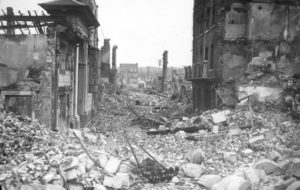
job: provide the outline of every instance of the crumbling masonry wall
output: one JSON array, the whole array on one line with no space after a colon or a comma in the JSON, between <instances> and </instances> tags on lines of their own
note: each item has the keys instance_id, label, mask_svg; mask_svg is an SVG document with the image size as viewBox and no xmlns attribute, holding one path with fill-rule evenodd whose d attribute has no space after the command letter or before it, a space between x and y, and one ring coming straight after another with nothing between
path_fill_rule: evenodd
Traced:
<instances>
[{"instance_id":1,"label":"crumbling masonry wall","mask_svg":"<svg viewBox=\"0 0 300 190\"><path fill-rule=\"evenodd\" d=\"M234 2L226 11L226 17L224 25L225 30L222 45L221 61L223 72L223 88L220 93L224 100L227 99L224 104L232 105L237 103L237 99L253 94L257 96L258 100L264 102L269 102L273 104L278 104L282 103L282 94L287 78L300 71L299 43L300 31L300 8L298 7L268 3L251 3L243 5Z\"/></svg>"},{"instance_id":2,"label":"crumbling masonry wall","mask_svg":"<svg viewBox=\"0 0 300 190\"><path fill-rule=\"evenodd\" d=\"M31 35L23 36L14 36L10 37L4 36L0 36L0 61L1 65L0 74L0 87L1 91L0 102L0 109L4 109L5 103L5 96L11 95L18 96L31 95L33 101L31 102L33 115L43 123L49 126L51 125L51 116L52 78L52 72L54 60L54 48L53 50L54 43L53 38L42 35Z\"/></svg>"}]
</instances>

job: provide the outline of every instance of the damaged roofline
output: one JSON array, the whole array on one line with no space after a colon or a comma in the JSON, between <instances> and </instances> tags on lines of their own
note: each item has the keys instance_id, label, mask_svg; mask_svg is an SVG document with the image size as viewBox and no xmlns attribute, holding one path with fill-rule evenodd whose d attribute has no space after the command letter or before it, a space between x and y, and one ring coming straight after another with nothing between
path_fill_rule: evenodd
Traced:
<instances>
[{"instance_id":1,"label":"damaged roofline","mask_svg":"<svg viewBox=\"0 0 300 190\"><path fill-rule=\"evenodd\" d=\"M79 13L79 14L83 14L86 21L87 21L88 27L93 27L91 26L98 27L100 26L100 24L98 20L93 13L90 8L89 5L59 5L44 3L39 3L38 5L48 12L47 13L51 15L53 12L59 10L63 12L67 10L75 11Z\"/></svg>"}]
</instances>

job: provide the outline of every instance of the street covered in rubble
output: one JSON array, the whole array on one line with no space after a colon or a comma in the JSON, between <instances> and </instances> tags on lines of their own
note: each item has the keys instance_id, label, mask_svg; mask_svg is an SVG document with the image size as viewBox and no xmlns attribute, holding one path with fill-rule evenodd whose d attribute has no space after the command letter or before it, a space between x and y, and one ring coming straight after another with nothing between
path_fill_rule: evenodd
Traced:
<instances>
[{"instance_id":1,"label":"street covered in rubble","mask_svg":"<svg viewBox=\"0 0 300 190\"><path fill-rule=\"evenodd\" d=\"M212 110L201 113L186 114L187 106L176 99L161 97L167 95L138 89L128 91L122 91L119 95L107 96L99 115L89 122L86 127L81 130L71 129L64 133L59 134L48 129L27 117L1 112L0 121L1 130L0 179L1 187L5 189L94 189L98 190L111 189L247 189L294 189L291 184L298 188L298 184L294 183L300 176L300 158L299 123L286 113L272 110L268 111L257 105L246 105L233 110Z\"/></svg>"},{"instance_id":2,"label":"street covered in rubble","mask_svg":"<svg viewBox=\"0 0 300 190\"><path fill-rule=\"evenodd\" d=\"M300 0L125 0L25 0L0 0L0 190L176 190L300 190L300 10Z\"/></svg>"}]
</instances>

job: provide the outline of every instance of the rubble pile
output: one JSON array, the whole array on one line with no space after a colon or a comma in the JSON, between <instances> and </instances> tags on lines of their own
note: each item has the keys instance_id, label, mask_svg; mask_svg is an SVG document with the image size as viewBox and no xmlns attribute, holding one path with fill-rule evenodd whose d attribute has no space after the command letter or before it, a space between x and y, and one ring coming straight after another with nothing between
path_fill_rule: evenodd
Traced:
<instances>
[{"instance_id":1,"label":"rubble pile","mask_svg":"<svg viewBox=\"0 0 300 190\"><path fill-rule=\"evenodd\" d=\"M0 164L0 184L7 189L98 189L102 190L109 189L202 189L225 190L246 189L250 188L260 190L286 189L293 190L299 188L300 170L300 130L299 123L291 119L288 114L273 110L260 112L249 110L249 107L233 110L211 110L195 116L186 115L175 119L171 117L166 117L158 111L154 113L153 106L149 106L149 100L161 99L155 95L144 94L139 92L130 92L126 95L122 94L109 97L105 111L101 112L94 122L81 130L71 129L66 135L50 132L44 127L26 117L14 116L10 114L1 113L0 117L1 135L1 143L6 146L0 154L5 161ZM155 169L160 168L180 168L170 180ZM168 131L165 133L156 133L156 135L149 135L142 125L146 125L149 120L151 126L155 126L157 131ZM146 180L141 173L149 171L162 179ZM132 122L138 117L127 107L126 102L147 122ZM17 146L6 141L14 142L16 139L20 142ZM141 104L136 105L136 100L141 100ZM131 141L132 147L129 146L127 141ZM134 149L135 156L131 153ZM170 101L164 97L164 101ZM10 152L14 154L3 154Z\"/></svg>"},{"instance_id":2,"label":"rubble pile","mask_svg":"<svg viewBox=\"0 0 300 190\"><path fill-rule=\"evenodd\" d=\"M99 134L93 135L87 128L82 131L71 129L68 134L64 135L49 131L45 126L41 125L36 121L32 121L30 118L11 114L0 113L0 137L1 149L0 156L1 160L0 167L0 187L3 189L45 189L49 190L66 189L70 190L77 189L106 189L105 186L116 188L127 187L133 183L134 175L129 173L127 165L124 165L122 159L112 151L111 143L107 143L105 136Z\"/></svg>"},{"instance_id":3,"label":"rubble pile","mask_svg":"<svg viewBox=\"0 0 300 190\"><path fill-rule=\"evenodd\" d=\"M36 121L31 121L31 118L27 117L16 117L11 114L8 114L4 112L0 112L0 129L1 127L0 134L0 164L6 164L18 154L24 152L31 151L35 143L38 143L45 140L46 136L51 133L47 130Z\"/></svg>"}]
</instances>

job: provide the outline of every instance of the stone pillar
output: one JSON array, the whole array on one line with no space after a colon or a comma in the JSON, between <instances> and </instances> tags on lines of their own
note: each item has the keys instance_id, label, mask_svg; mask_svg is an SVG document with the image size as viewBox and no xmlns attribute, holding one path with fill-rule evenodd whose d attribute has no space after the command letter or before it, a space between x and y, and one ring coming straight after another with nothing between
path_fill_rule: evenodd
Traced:
<instances>
[{"instance_id":1,"label":"stone pillar","mask_svg":"<svg viewBox=\"0 0 300 190\"><path fill-rule=\"evenodd\" d=\"M85 115L89 114L87 113L89 109L88 106L87 102L89 89L89 75L88 58L88 41L84 41L83 47L84 53L84 73L83 77L84 75L83 81L84 79L84 84L83 89L84 87L83 95L83 99L84 115Z\"/></svg>"},{"instance_id":2,"label":"stone pillar","mask_svg":"<svg viewBox=\"0 0 300 190\"><path fill-rule=\"evenodd\" d=\"M162 82L161 91L163 92L165 88L165 81L167 77L167 72L168 56L168 52L166 49L163 54L163 71Z\"/></svg>"},{"instance_id":3,"label":"stone pillar","mask_svg":"<svg viewBox=\"0 0 300 190\"><path fill-rule=\"evenodd\" d=\"M79 44L76 44L76 57L74 71L74 81L73 100L73 104L74 124L75 124L74 128L78 129L80 126L80 119L78 115L77 109L78 101L78 77L79 61Z\"/></svg>"},{"instance_id":4,"label":"stone pillar","mask_svg":"<svg viewBox=\"0 0 300 190\"><path fill-rule=\"evenodd\" d=\"M118 47L115 45L113 46L112 55L112 81L113 89L113 93L116 93L117 81L117 74L116 59L116 51Z\"/></svg>"}]
</instances>

